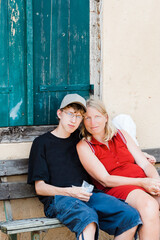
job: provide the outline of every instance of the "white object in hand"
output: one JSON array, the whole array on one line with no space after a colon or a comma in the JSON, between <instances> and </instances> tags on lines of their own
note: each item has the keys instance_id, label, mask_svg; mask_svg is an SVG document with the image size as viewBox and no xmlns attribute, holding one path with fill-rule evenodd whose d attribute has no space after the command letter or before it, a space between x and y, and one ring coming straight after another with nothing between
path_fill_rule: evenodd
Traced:
<instances>
[{"instance_id":1,"label":"white object in hand","mask_svg":"<svg viewBox=\"0 0 160 240\"><path fill-rule=\"evenodd\" d=\"M94 186L85 181L83 181L82 186L87 192L91 193L93 191L94 187Z\"/></svg>"}]
</instances>

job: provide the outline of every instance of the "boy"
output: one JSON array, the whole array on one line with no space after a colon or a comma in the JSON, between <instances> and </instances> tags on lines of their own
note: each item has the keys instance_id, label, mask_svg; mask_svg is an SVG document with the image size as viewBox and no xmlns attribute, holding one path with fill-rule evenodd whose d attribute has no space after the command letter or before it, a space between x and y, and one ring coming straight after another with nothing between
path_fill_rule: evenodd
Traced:
<instances>
[{"instance_id":1,"label":"boy","mask_svg":"<svg viewBox=\"0 0 160 240\"><path fill-rule=\"evenodd\" d=\"M32 146L29 161L29 165L28 184L35 184L35 188L36 192L39 196L40 201L44 204L44 212L47 217L56 217L73 232L76 232L77 239L84 240L91 240L98 239L98 232L99 228L108 233L116 236L115 239L120 240L125 239L132 240L138 225L142 224L139 214L136 210L125 203L115 198L100 192L93 191L93 193L88 192L83 188L81 187L83 180L89 182L89 176L83 168L79 160L75 145L80 141L78 128L83 118L86 108L86 103L84 98L77 94L69 94L64 97L61 103L60 109L57 110L57 115L59 119L59 123L56 129L41 136L35 139Z\"/></svg>"}]
</instances>

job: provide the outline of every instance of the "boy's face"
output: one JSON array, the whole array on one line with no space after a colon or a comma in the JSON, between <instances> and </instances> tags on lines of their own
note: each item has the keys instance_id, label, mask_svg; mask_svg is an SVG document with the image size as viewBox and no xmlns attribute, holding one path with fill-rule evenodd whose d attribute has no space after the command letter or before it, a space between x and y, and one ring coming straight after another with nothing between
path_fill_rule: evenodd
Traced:
<instances>
[{"instance_id":1,"label":"boy's face","mask_svg":"<svg viewBox=\"0 0 160 240\"><path fill-rule=\"evenodd\" d=\"M66 108L62 110L59 109L57 112L57 114L60 120L59 122L59 126L61 126L65 132L67 132L71 134L72 133L78 128L83 118L83 117L80 111L76 111L74 108L70 107L69 107L67 108Z\"/></svg>"}]
</instances>

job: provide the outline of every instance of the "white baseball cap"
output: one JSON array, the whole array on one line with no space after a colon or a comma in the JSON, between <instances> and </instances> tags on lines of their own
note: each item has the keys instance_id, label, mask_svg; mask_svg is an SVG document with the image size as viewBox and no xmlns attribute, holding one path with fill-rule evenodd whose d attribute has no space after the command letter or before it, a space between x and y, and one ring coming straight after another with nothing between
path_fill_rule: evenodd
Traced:
<instances>
[{"instance_id":1,"label":"white baseball cap","mask_svg":"<svg viewBox=\"0 0 160 240\"><path fill-rule=\"evenodd\" d=\"M85 110L86 112L86 102L84 98L77 94L67 94L63 99L60 106L60 109L65 107L70 104L75 103L81 105Z\"/></svg>"}]
</instances>

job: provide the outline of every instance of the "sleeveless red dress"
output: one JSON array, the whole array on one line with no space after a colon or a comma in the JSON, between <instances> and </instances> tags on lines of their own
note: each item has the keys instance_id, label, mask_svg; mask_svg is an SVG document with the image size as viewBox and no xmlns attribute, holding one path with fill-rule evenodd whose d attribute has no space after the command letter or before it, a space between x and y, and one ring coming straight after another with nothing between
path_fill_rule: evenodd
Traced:
<instances>
[{"instance_id":1,"label":"sleeveless red dress","mask_svg":"<svg viewBox=\"0 0 160 240\"><path fill-rule=\"evenodd\" d=\"M146 176L142 168L137 165L133 157L129 151L126 144L126 141L122 133L118 130L117 134L108 142L109 148L104 144L100 142L93 138L92 139L91 141L87 141L92 150L104 166L109 174L112 175L137 178L145 178ZM129 193L135 189L141 189L145 191L143 188L133 185L126 185L110 188L105 188L98 182L94 179L92 179L93 183L96 187L98 189L99 189L108 194L124 200L126 199Z\"/></svg>"}]
</instances>

